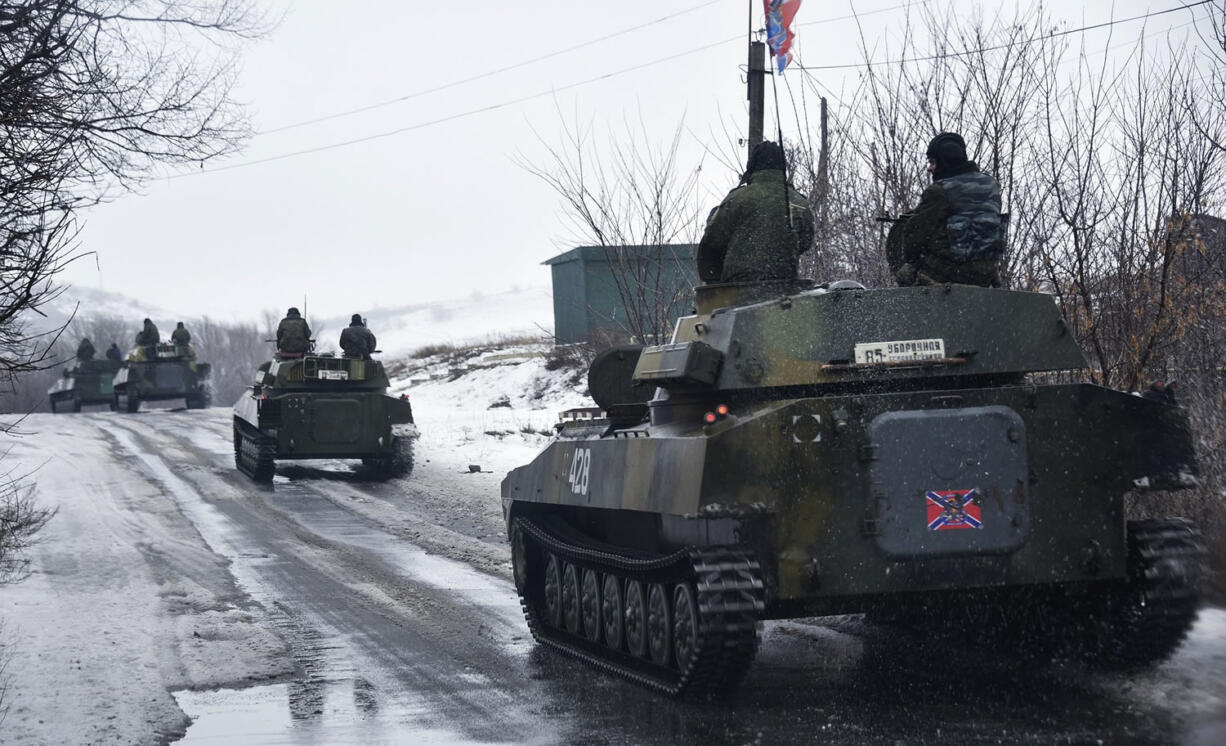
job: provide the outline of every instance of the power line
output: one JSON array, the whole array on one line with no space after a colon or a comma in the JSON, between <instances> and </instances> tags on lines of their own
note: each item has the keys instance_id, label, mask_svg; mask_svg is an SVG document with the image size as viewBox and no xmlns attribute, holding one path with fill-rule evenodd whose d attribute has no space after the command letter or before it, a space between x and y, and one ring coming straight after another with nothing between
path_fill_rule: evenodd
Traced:
<instances>
[{"instance_id":1,"label":"power line","mask_svg":"<svg viewBox=\"0 0 1226 746\"><path fill-rule=\"evenodd\" d=\"M870 61L852 64L808 66L798 65L797 68L803 70L839 70L930 61L977 54L1011 48L1018 45L1031 43L1040 39L1054 38L1112 26L1119 24L1158 16L1206 5L1215 0L1202 0L1180 6L1123 19L1118 19L1047 34L1029 39L1015 41L999 45L926 56L874 62Z\"/></svg>"},{"instance_id":2,"label":"power line","mask_svg":"<svg viewBox=\"0 0 1226 746\"><path fill-rule=\"evenodd\" d=\"M395 98L350 109L261 131L256 135L265 135L340 118L403 102L408 100L465 84L517 69L607 41L678 17L715 4L719 0L708 1L671 14L578 44L551 52L516 63L475 75L406 94Z\"/></svg>"},{"instance_id":3,"label":"power line","mask_svg":"<svg viewBox=\"0 0 1226 746\"><path fill-rule=\"evenodd\" d=\"M485 106L379 133L290 152L264 158L167 176L168 180L242 168L354 145L385 138L482 113L493 111L576 88L677 59L740 40L742 36L735 36L629 67L562 86ZM912 0L912 1L862 14L861 16L886 12L922 3L928 0ZM809 22L805 25L814 25L848 19L855 16L847 15ZM326 118L345 115L341 113ZM284 129L294 125L287 125Z\"/></svg>"},{"instance_id":4,"label":"power line","mask_svg":"<svg viewBox=\"0 0 1226 746\"><path fill-rule=\"evenodd\" d=\"M841 105L848 106L847 102L842 99L827 85L823 83L814 75L810 71L818 68L806 67L802 65L795 68L804 72L809 85L818 96L824 95L817 88L825 89L826 93ZM1184 23L1174 25L1142 35L1141 39L1147 39L1193 25L1196 19ZM1089 54L1094 55L1103 54L1137 44L1136 39L1105 47ZM1059 62L1057 66L1062 66L1076 60L1066 59ZM982 51L992 51L1001 47L989 47Z\"/></svg>"}]
</instances>

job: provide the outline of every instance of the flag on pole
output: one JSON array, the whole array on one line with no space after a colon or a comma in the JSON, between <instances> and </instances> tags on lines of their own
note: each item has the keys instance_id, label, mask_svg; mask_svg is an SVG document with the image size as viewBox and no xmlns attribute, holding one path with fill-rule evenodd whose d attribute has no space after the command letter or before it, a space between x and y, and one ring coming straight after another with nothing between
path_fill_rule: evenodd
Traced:
<instances>
[{"instance_id":1,"label":"flag on pole","mask_svg":"<svg viewBox=\"0 0 1226 746\"><path fill-rule=\"evenodd\" d=\"M801 3L801 0L763 0L766 18L767 42L775 59L778 72L782 73L792 58L790 47L795 36L790 27L793 19Z\"/></svg>"}]
</instances>

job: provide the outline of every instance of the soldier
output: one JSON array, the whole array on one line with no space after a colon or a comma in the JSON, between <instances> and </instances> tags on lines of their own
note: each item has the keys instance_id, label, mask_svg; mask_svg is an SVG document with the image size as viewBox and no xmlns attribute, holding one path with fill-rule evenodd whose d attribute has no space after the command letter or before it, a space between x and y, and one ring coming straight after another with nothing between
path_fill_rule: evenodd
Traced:
<instances>
[{"instance_id":1,"label":"soldier","mask_svg":"<svg viewBox=\"0 0 1226 746\"><path fill-rule=\"evenodd\" d=\"M76 352L76 360L83 362L92 360L95 354L95 349L88 337L84 337L80 342Z\"/></svg>"},{"instance_id":2,"label":"soldier","mask_svg":"<svg viewBox=\"0 0 1226 746\"><path fill-rule=\"evenodd\" d=\"M160 332L149 318L145 318L143 322L143 328L136 336L136 345L142 347L150 347L155 346L160 343Z\"/></svg>"},{"instance_id":3,"label":"soldier","mask_svg":"<svg viewBox=\"0 0 1226 746\"><path fill-rule=\"evenodd\" d=\"M116 342L112 342L112 343L105 353L107 359L114 361L122 361L122 353Z\"/></svg>"},{"instance_id":4,"label":"soldier","mask_svg":"<svg viewBox=\"0 0 1226 746\"><path fill-rule=\"evenodd\" d=\"M740 185L729 193L722 203L711 212L697 252L698 275L705 282L740 282L796 279L798 272L798 257L810 248L814 234L814 222L807 197L793 189L787 181L785 153L778 144L767 141L756 146L750 156Z\"/></svg>"},{"instance_id":5,"label":"soldier","mask_svg":"<svg viewBox=\"0 0 1226 746\"><path fill-rule=\"evenodd\" d=\"M936 136L927 147L928 169L934 181L922 194L919 205L895 224L887 244L887 258L899 284L904 286L955 283L1000 287L997 264L1004 248L1000 188L993 176L980 171L976 163L968 160L964 141L958 134L946 132Z\"/></svg>"},{"instance_id":6,"label":"soldier","mask_svg":"<svg viewBox=\"0 0 1226 746\"><path fill-rule=\"evenodd\" d=\"M191 336L184 326L183 322L180 321L172 332L171 337L171 341L178 345L186 346L190 344Z\"/></svg>"},{"instance_id":7,"label":"soldier","mask_svg":"<svg viewBox=\"0 0 1226 746\"><path fill-rule=\"evenodd\" d=\"M340 346L345 356L366 359L370 359L376 347L376 337L364 324L361 315L356 313L352 315L350 325L343 330L340 336Z\"/></svg>"},{"instance_id":8,"label":"soldier","mask_svg":"<svg viewBox=\"0 0 1226 746\"><path fill-rule=\"evenodd\" d=\"M282 357L300 357L309 351L311 331L307 323L296 307L290 307L285 318L278 325L276 336L278 355Z\"/></svg>"}]
</instances>

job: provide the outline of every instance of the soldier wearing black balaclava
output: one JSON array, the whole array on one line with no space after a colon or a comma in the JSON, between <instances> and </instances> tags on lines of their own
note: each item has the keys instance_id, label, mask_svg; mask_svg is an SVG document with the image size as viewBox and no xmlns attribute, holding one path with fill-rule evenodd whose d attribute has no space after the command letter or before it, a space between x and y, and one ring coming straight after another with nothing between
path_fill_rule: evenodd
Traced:
<instances>
[{"instance_id":1,"label":"soldier wearing black balaclava","mask_svg":"<svg viewBox=\"0 0 1226 746\"><path fill-rule=\"evenodd\" d=\"M994 287L1000 285L998 262L1004 248L1000 190L996 180L967 158L965 143L959 135L947 132L936 135L927 148L928 168L934 182L922 193L919 205L896 224L887 247L887 258L899 285L915 285L957 283Z\"/></svg>"},{"instance_id":2,"label":"soldier wearing black balaclava","mask_svg":"<svg viewBox=\"0 0 1226 746\"><path fill-rule=\"evenodd\" d=\"M807 197L793 189L787 181L785 153L777 143L766 141L756 146L749 158L740 186L732 190L718 207L711 211L696 257L699 277L705 282L747 282L796 279L798 272L798 258L813 245L814 221Z\"/></svg>"}]
</instances>

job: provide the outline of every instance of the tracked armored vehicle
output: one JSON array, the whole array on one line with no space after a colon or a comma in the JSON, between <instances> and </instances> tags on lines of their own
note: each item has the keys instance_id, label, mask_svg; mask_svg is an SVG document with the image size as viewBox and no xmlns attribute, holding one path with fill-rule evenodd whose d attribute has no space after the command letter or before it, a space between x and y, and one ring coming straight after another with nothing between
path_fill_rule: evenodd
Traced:
<instances>
[{"instance_id":1,"label":"tracked armored vehicle","mask_svg":"<svg viewBox=\"0 0 1226 746\"><path fill-rule=\"evenodd\" d=\"M266 482L273 480L276 459L361 459L364 465L382 479L407 475L413 467L413 440L418 436L408 395L395 396L385 393L390 384L380 361L310 354L301 357L268 361L259 366L254 384L234 405L233 434L236 467L257 481Z\"/></svg>"},{"instance_id":2,"label":"tracked armored vehicle","mask_svg":"<svg viewBox=\"0 0 1226 746\"><path fill-rule=\"evenodd\" d=\"M72 367L64 370L62 378L48 390L48 398L52 413L60 413L68 411L80 412L83 405L111 404L114 409L113 388L113 380L121 365L119 361L103 359L79 361Z\"/></svg>"},{"instance_id":3,"label":"tracked armored vehicle","mask_svg":"<svg viewBox=\"0 0 1226 746\"><path fill-rule=\"evenodd\" d=\"M188 409L207 408L211 403L211 393L208 387L211 364L197 362L194 350L189 346L170 343L160 343L155 345L136 347L113 379L113 408L121 412L136 413L143 401L162 401L183 399Z\"/></svg>"},{"instance_id":4,"label":"tracked armored vehicle","mask_svg":"<svg viewBox=\"0 0 1226 746\"><path fill-rule=\"evenodd\" d=\"M517 585L529 627L538 642L666 693L735 687L756 653L760 620L864 612L881 621L921 621L939 629L976 619L970 638L1070 646L1067 652L1107 666L1125 667L1157 662L1176 648L1196 615L1203 550L1193 525L1182 519L1129 521L1124 494L1139 488L1186 488L1197 484L1189 420L1166 390L1147 398L1069 380L1087 364L1052 299L1045 295L958 285L870 290L848 282L815 288L797 284L698 287L696 315L679 319L672 344L611 350L593 363L588 380L597 408L570 413L558 426L557 437L533 462L509 472L501 489Z\"/></svg>"}]
</instances>

